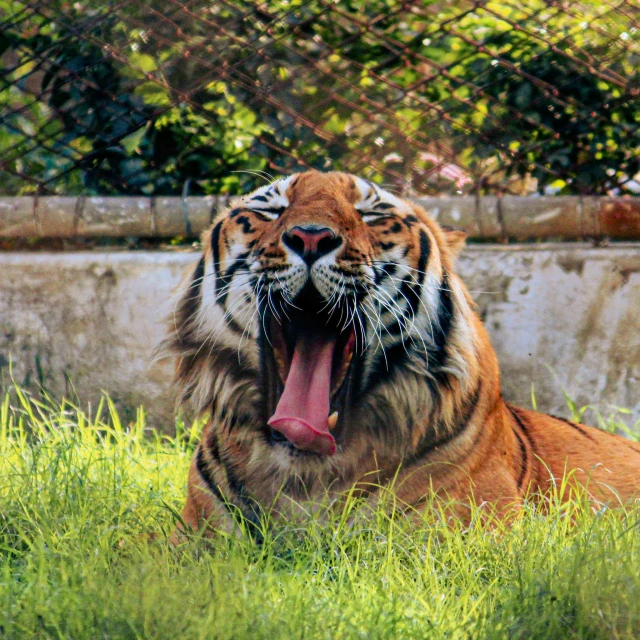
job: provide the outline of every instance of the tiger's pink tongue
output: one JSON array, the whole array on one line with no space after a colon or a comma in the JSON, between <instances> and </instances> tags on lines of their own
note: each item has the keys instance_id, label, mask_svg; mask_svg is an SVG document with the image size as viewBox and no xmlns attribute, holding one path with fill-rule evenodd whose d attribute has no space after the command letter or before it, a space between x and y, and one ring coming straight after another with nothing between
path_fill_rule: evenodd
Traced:
<instances>
[{"instance_id":1,"label":"tiger's pink tongue","mask_svg":"<svg viewBox=\"0 0 640 640\"><path fill-rule=\"evenodd\" d=\"M336 339L317 332L301 331L298 336L285 386L273 416L268 421L269 426L281 433L297 448L327 455L333 455L336 450L336 443L328 428L328 417L330 406L330 391L332 362Z\"/></svg>"}]
</instances>

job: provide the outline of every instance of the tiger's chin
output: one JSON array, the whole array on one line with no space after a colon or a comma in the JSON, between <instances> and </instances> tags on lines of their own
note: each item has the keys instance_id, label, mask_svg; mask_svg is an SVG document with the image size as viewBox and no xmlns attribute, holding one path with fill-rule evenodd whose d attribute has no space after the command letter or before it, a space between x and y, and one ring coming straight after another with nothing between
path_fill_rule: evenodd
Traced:
<instances>
[{"instance_id":1,"label":"tiger's chin","mask_svg":"<svg viewBox=\"0 0 640 640\"><path fill-rule=\"evenodd\" d=\"M267 423L270 429L270 445L282 447L297 456L325 457L334 455L344 443L346 420L351 402L355 373L360 359L352 314L350 319L347 307L337 304L333 305L321 297L312 285L308 285L290 304L273 303L265 313L260 344L263 385L266 399Z\"/></svg>"}]
</instances>

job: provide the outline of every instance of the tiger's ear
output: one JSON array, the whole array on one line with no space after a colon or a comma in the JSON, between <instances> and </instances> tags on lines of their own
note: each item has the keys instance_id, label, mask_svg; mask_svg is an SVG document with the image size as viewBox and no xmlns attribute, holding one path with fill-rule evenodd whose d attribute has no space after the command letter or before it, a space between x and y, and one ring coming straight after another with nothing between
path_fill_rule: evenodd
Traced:
<instances>
[{"instance_id":1,"label":"tiger's ear","mask_svg":"<svg viewBox=\"0 0 640 640\"><path fill-rule=\"evenodd\" d=\"M452 252L454 260L456 259L464 247L468 236L465 232L458 230L445 230L445 236L447 245Z\"/></svg>"}]
</instances>

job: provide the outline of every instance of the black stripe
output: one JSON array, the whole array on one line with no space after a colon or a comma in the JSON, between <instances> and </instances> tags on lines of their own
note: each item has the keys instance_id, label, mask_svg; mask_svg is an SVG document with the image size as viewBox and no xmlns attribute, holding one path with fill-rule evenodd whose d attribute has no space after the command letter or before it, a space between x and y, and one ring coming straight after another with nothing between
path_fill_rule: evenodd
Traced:
<instances>
[{"instance_id":1,"label":"black stripe","mask_svg":"<svg viewBox=\"0 0 640 640\"><path fill-rule=\"evenodd\" d=\"M396 206L390 203L385 203L383 202L375 205L375 209L380 209L386 211L390 209L394 209L395 207Z\"/></svg>"},{"instance_id":2,"label":"black stripe","mask_svg":"<svg viewBox=\"0 0 640 640\"><path fill-rule=\"evenodd\" d=\"M397 336L401 334L406 327L400 325L399 321L394 321L389 325L385 327L385 331L390 335Z\"/></svg>"},{"instance_id":3,"label":"black stripe","mask_svg":"<svg viewBox=\"0 0 640 640\"><path fill-rule=\"evenodd\" d=\"M427 235L425 231L421 229L419 235L420 255L417 268L418 273L417 274L419 284L422 285L424 281L426 265L430 252L430 243Z\"/></svg>"},{"instance_id":4,"label":"black stripe","mask_svg":"<svg viewBox=\"0 0 640 640\"><path fill-rule=\"evenodd\" d=\"M383 265L378 269L374 268L375 274L374 281L376 285L380 285L386 278L388 276L392 276L396 273L397 269L396 265L392 263L388 263Z\"/></svg>"},{"instance_id":5,"label":"black stripe","mask_svg":"<svg viewBox=\"0 0 640 640\"><path fill-rule=\"evenodd\" d=\"M434 353L433 353L436 365L440 368L444 363L447 355L446 351L447 343L453 320L454 311L453 302L450 290L448 275L445 270L440 285L438 312L438 320L433 329Z\"/></svg>"},{"instance_id":6,"label":"black stripe","mask_svg":"<svg viewBox=\"0 0 640 640\"><path fill-rule=\"evenodd\" d=\"M215 293L217 294L221 290L224 285L224 281L220 269L220 250L219 245L221 228L224 221L221 221L215 225L212 231L211 238L211 245L213 257L213 264L215 279Z\"/></svg>"},{"instance_id":7,"label":"black stripe","mask_svg":"<svg viewBox=\"0 0 640 640\"><path fill-rule=\"evenodd\" d=\"M259 511L255 502L249 503L247 499L248 495L243 485L232 470L232 465L219 462L224 468L228 486L234 497L236 497L240 505L234 503L225 498L217 484L212 478L207 468L206 462L204 458L202 445L200 445L196 457L196 467L201 477L211 492L225 507L232 517L237 518L239 514L238 509L251 526L251 532L258 543L262 543L262 537L261 533ZM220 461L219 452L216 445L216 450L210 452L218 456L217 460Z\"/></svg>"},{"instance_id":8,"label":"black stripe","mask_svg":"<svg viewBox=\"0 0 640 640\"><path fill-rule=\"evenodd\" d=\"M224 274L219 274L216 271L216 290L221 292L216 299L219 305L224 306L229 293L229 288L225 288L222 292L223 287L227 287L231 282L235 273L240 269L246 266L246 259L249 255L249 252L245 252L240 254L229 267Z\"/></svg>"},{"instance_id":9,"label":"black stripe","mask_svg":"<svg viewBox=\"0 0 640 640\"><path fill-rule=\"evenodd\" d=\"M224 276L227 281L230 281L232 277L242 266L246 266L246 260L250 253L249 251L241 253L237 257L234 261L229 267L225 273Z\"/></svg>"},{"instance_id":10,"label":"black stripe","mask_svg":"<svg viewBox=\"0 0 640 640\"><path fill-rule=\"evenodd\" d=\"M252 196L251 201L257 200L255 201L265 202L265 203L269 201L269 199L264 195L257 195L253 197Z\"/></svg>"},{"instance_id":11,"label":"black stripe","mask_svg":"<svg viewBox=\"0 0 640 640\"><path fill-rule=\"evenodd\" d=\"M228 213L228 217L232 219L237 217L241 214L251 214L256 216L259 220L264 221L270 222L271 219L259 213L259 210L255 209L247 208L236 208Z\"/></svg>"},{"instance_id":12,"label":"black stripe","mask_svg":"<svg viewBox=\"0 0 640 640\"><path fill-rule=\"evenodd\" d=\"M369 209L370 210L364 210L360 212L362 217L367 216L373 216L377 218L384 217L384 218L388 218L390 217L388 213L386 212Z\"/></svg>"},{"instance_id":13,"label":"black stripe","mask_svg":"<svg viewBox=\"0 0 640 640\"><path fill-rule=\"evenodd\" d=\"M204 276L205 259L203 254L197 263L189 289L187 300L191 303L197 303L200 293Z\"/></svg>"},{"instance_id":14,"label":"black stripe","mask_svg":"<svg viewBox=\"0 0 640 640\"><path fill-rule=\"evenodd\" d=\"M225 467L229 488L237 497L242 515L250 526L249 531L257 543L261 544L263 540L262 531L260 524L260 506L249 494L245 486L235 473L233 464L227 459Z\"/></svg>"},{"instance_id":15,"label":"black stripe","mask_svg":"<svg viewBox=\"0 0 640 640\"><path fill-rule=\"evenodd\" d=\"M219 448L217 437L214 429L210 429L206 440L208 453L213 459L213 460L219 464L221 463ZM224 417L225 411L224 407L220 409L221 417ZM212 410L212 414L215 414L215 405Z\"/></svg>"},{"instance_id":16,"label":"black stripe","mask_svg":"<svg viewBox=\"0 0 640 640\"><path fill-rule=\"evenodd\" d=\"M416 316L419 310L420 298L420 289L424 283L426 266L430 251L430 245L428 237L425 231L420 229L419 240L420 252L416 270L416 277L408 276L403 282L400 290L400 294L407 299L413 315Z\"/></svg>"},{"instance_id":17,"label":"black stripe","mask_svg":"<svg viewBox=\"0 0 640 640\"><path fill-rule=\"evenodd\" d=\"M527 430L521 418L518 414L518 412L516 408L508 404L506 406L512 415L514 419L525 435L528 437Z\"/></svg>"},{"instance_id":18,"label":"black stripe","mask_svg":"<svg viewBox=\"0 0 640 640\"><path fill-rule=\"evenodd\" d=\"M576 423L565 418L553 415L549 415L556 420L563 422L570 426L577 431L582 435L592 441L596 441L594 439L583 426Z\"/></svg>"},{"instance_id":19,"label":"black stripe","mask_svg":"<svg viewBox=\"0 0 640 640\"><path fill-rule=\"evenodd\" d=\"M244 503L248 495L246 488L234 471L232 462L231 464L227 459L225 466L228 484L231 491Z\"/></svg>"},{"instance_id":20,"label":"black stripe","mask_svg":"<svg viewBox=\"0 0 640 640\"><path fill-rule=\"evenodd\" d=\"M299 180L300 179L300 175L296 175L288 186L287 190L289 190L293 189Z\"/></svg>"},{"instance_id":21,"label":"black stripe","mask_svg":"<svg viewBox=\"0 0 640 640\"><path fill-rule=\"evenodd\" d=\"M229 410L225 417L226 428L228 433L230 433L239 428L251 429L251 425L256 423L257 417L250 412L245 412L240 409Z\"/></svg>"},{"instance_id":22,"label":"black stripe","mask_svg":"<svg viewBox=\"0 0 640 640\"><path fill-rule=\"evenodd\" d=\"M230 315L228 315L225 321L227 326L231 331L241 336L245 334L246 330Z\"/></svg>"},{"instance_id":23,"label":"black stripe","mask_svg":"<svg viewBox=\"0 0 640 640\"><path fill-rule=\"evenodd\" d=\"M383 382L395 369L403 364L407 357L407 352L403 343L400 343L384 349L384 352L379 355L377 360L372 366L367 380L367 384L363 396L370 392L376 385Z\"/></svg>"},{"instance_id":24,"label":"black stripe","mask_svg":"<svg viewBox=\"0 0 640 640\"><path fill-rule=\"evenodd\" d=\"M252 208L253 213L258 213L262 212L275 214L280 215L286 210L286 206L281 206L277 207Z\"/></svg>"},{"instance_id":25,"label":"black stripe","mask_svg":"<svg viewBox=\"0 0 640 640\"><path fill-rule=\"evenodd\" d=\"M187 327L197 312L200 301L200 295L204 273L204 269L205 259L203 254L199 260L194 270L193 276L187 292L180 304L179 317L180 315L180 328L177 332L178 338L181 342L188 339L187 333L182 331L182 328Z\"/></svg>"},{"instance_id":26,"label":"black stripe","mask_svg":"<svg viewBox=\"0 0 640 640\"><path fill-rule=\"evenodd\" d=\"M456 423L455 428L448 432L440 438L436 438L435 430L431 430L422 438L414 455L416 460L438 447L444 446L465 431L475 411L482 388L482 380L480 379L476 388L469 398L464 403L464 408L462 413ZM479 428L480 433L483 428Z\"/></svg>"},{"instance_id":27,"label":"black stripe","mask_svg":"<svg viewBox=\"0 0 640 640\"><path fill-rule=\"evenodd\" d=\"M613 438L617 441L618 445L620 443L620 439L631 450L635 453L640 455L640 450L636 448L637 442L628 439L615 433L608 432L603 430L597 429L599 434ZM591 437L586 430L584 436ZM575 426L581 426L584 430L584 426L580 425L574 423ZM556 418L562 420L562 418Z\"/></svg>"},{"instance_id":28,"label":"black stripe","mask_svg":"<svg viewBox=\"0 0 640 640\"><path fill-rule=\"evenodd\" d=\"M196 267L190 289L190 297L195 298L199 296L202 280L204 276L204 271L205 259L203 254L200 259Z\"/></svg>"},{"instance_id":29,"label":"black stripe","mask_svg":"<svg viewBox=\"0 0 640 640\"><path fill-rule=\"evenodd\" d=\"M420 293L419 286L412 283L413 279L410 275L403 279L398 296L396 296L396 301L400 301L402 299L406 299L411 313L411 317L415 317L419 309L420 297Z\"/></svg>"},{"instance_id":30,"label":"black stripe","mask_svg":"<svg viewBox=\"0 0 640 640\"><path fill-rule=\"evenodd\" d=\"M517 408L507 404L508 409L527 440L532 451L534 457L537 457L536 449L532 440L529 435L528 430L523 421L521 417Z\"/></svg>"},{"instance_id":31,"label":"black stripe","mask_svg":"<svg viewBox=\"0 0 640 640\"><path fill-rule=\"evenodd\" d=\"M196 467L198 472L213 495L229 508L229 506L218 486L212 479L206 466L206 462L203 456L203 450L202 445L199 445L196 457Z\"/></svg>"},{"instance_id":32,"label":"black stripe","mask_svg":"<svg viewBox=\"0 0 640 640\"><path fill-rule=\"evenodd\" d=\"M238 216L236 220L237 224L242 226L242 231L246 234L251 233L255 230L247 216Z\"/></svg>"},{"instance_id":33,"label":"black stripe","mask_svg":"<svg viewBox=\"0 0 640 640\"><path fill-rule=\"evenodd\" d=\"M528 470L527 451L526 447L518 431L514 430L514 434L515 434L519 444L522 458L521 463L521 469L517 484L519 494L524 490L522 486Z\"/></svg>"},{"instance_id":34,"label":"black stripe","mask_svg":"<svg viewBox=\"0 0 640 640\"><path fill-rule=\"evenodd\" d=\"M388 222L390 218L386 216L382 217L383 216L379 216L366 223L369 227L373 227L386 225Z\"/></svg>"},{"instance_id":35,"label":"black stripe","mask_svg":"<svg viewBox=\"0 0 640 640\"><path fill-rule=\"evenodd\" d=\"M256 217L259 221L264 222L271 222L272 220L271 218L264 214L259 212L258 210L252 210L249 212Z\"/></svg>"}]
</instances>

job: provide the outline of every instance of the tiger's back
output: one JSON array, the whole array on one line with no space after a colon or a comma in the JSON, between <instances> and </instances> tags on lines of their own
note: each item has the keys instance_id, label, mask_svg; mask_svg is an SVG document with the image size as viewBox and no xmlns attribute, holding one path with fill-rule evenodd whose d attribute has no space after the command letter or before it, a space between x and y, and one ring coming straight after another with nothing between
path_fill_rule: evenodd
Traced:
<instances>
[{"instance_id":1,"label":"tiger's back","mask_svg":"<svg viewBox=\"0 0 640 640\"><path fill-rule=\"evenodd\" d=\"M524 445L527 449L527 462L531 465L532 489L542 496L554 485L559 486L563 478L570 474L568 492L572 481L586 488L594 500L625 503L640 495L640 444L596 428L565 419L515 407L509 407L517 424L516 429L523 434Z\"/></svg>"}]
</instances>

